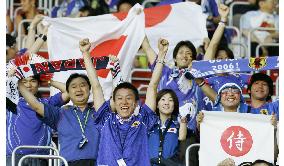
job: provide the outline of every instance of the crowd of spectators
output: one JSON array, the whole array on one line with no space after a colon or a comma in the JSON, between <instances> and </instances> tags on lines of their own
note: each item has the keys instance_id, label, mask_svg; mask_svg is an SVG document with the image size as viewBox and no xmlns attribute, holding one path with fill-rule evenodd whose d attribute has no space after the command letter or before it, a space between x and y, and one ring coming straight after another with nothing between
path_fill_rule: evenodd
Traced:
<instances>
[{"instance_id":1,"label":"crowd of spectators","mask_svg":"<svg viewBox=\"0 0 284 166\"><path fill-rule=\"evenodd\" d=\"M60 147L60 155L64 157L70 166L83 165L174 165L181 166L185 164L184 158L186 148L193 143L199 143L200 133L200 126L205 115L200 110L247 113L271 115L271 124L277 128L279 117L279 102L275 97L275 82L269 75L262 73L225 73L203 78L193 78L187 74L187 69L191 67L193 61L199 60L228 59L235 59L236 57L227 27L229 12L229 5L236 1L221 1L227 5L220 4L215 0L190 0L200 5L207 18L208 38L204 39L204 44L196 48L189 39L176 44L173 52L174 66L168 66L165 62L165 56L168 50L169 41L161 38L158 42L159 53L156 53L151 47L146 35L139 51L146 55L138 55L133 64L133 68L148 68L147 63L153 74L147 89L145 104L139 105L139 93L136 87L129 83L121 83L113 91L112 99L106 102L96 72L92 67L90 56L90 43L88 39L80 40L80 49L86 65L87 75L79 74L71 74L65 84L52 80L52 73L39 77L35 76L20 80L18 85L21 96L18 104L13 108L8 104L6 108L7 135L6 142L6 164L11 166L11 153L18 146L24 145L45 146L50 145L52 134L56 133ZM35 59L47 60L35 54L41 49L49 47L46 44L48 27L41 23L44 16L44 10L39 7L38 0L15 0L21 7L12 19L8 14L10 9L7 9L6 22L6 62L9 76L14 74L16 66L28 64ZM272 45L279 42L279 12L277 0L252 0L240 18L239 30L244 41L251 42L250 57L245 51L243 57L247 58L254 57L279 56L279 50ZM54 6L49 16L54 17L85 17L96 16L113 12L127 12L137 3L143 4L143 0L114 0L110 1L98 0L62 0L58 6ZM39 94L40 82L46 82L62 92L48 98L42 98ZM16 153L16 164L25 154L49 154L44 150L21 150ZM49 165L46 159L28 160L27 165ZM198 149L190 155L190 165L198 165ZM256 159L256 161L243 163L251 166L274 164ZM149 5L154 6L182 2L182 0L166 0ZM226 159L217 166L234 166L235 162L231 159ZM275 165L277 164L278 148L278 139L275 145ZM266 45L261 47L260 55L256 55L256 47L260 44ZM88 103L90 92L96 95L92 103ZM24 38L25 35L24 43L19 43L19 38ZM71 100L73 105L63 106ZM113 63L119 60L111 57ZM184 114L183 110L192 110ZM243 92L250 96L245 98ZM29 20L22 24L22 20ZM253 28L260 28L252 32Z\"/></svg>"}]
</instances>

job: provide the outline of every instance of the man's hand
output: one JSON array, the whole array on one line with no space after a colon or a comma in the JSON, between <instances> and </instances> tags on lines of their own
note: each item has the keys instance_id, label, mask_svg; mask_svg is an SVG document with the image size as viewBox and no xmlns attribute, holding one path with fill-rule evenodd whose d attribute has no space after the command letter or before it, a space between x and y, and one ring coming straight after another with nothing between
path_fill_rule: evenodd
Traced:
<instances>
[{"instance_id":1,"label":"man's hand","mask_svg":"<svg viewBox=\"0 0 284 166\"><path fill-rule=\"evenodd\" d=\"M35 29L37 26L39 22L43 20L43 15L39 14L35 16L30 25L30 28Z\"/></svg>"},{"instance_id":2,"label":"man's hand","mask_svg":"<svg viewBox=\"0 0 284 166\"><path fill-rule=\"evenodd\" d=\"M196 120L197 124L197 128L200 129L200 125L204 118L204 113L203 112L199 112L197 115Z\"/></svg>"},{"instance_id":3,"label":"man's hand","mask_svg":"<svg viewBox=\"0 0 284 166\"><path fill-rule=\"evenodd\" d=\"M80 50L82 53L89 52L91 46L91 42L90 44L89 39L85 38L87 39L82 39L79 43Z\"/></svg>"},{"instance_id":4,"label":"man's hand","mask_svg":"<svg viewBox=\"0 0 284 166\"><path fill-rule=\"evenodd\" d=\"M226 22L228 17L229 11L229 7L223 4L219 4L218 9L218 11L221 17L221 21Z\"/></svg>"},{"instance_id":5,"label":"man's hand","mask_svg":"<svg viewBox=\"0 0 284 166\"><path fill-rule=\"evenodd\" d=\"M159 52L161 52L165 54L167 51L169 46L169 42L165 39L160 38L158 41L158 46Z\"/></svg>"}]
</instances>

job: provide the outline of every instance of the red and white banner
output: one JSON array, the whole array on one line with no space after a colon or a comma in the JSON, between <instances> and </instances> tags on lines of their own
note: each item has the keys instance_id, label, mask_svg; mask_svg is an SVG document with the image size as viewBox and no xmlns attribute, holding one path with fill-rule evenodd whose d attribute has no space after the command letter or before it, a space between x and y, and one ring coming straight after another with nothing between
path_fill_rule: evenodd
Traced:
<instances>
[{"instance_id":1,"label":"red and white banner","mask_svg":"<svg viewBox=\"0 0 284 166\"><path fill-rule=\"evenodd\" d=\"M85 38L89 38L92 44L91 53L92 57L99 57L111 54L117 56L120 62L122 77L124 80L128 80L131 71L132 63L145 35L144 26L145 22L143 10L140 5L135 5L129 12L128 16L124 20L120 20L112 14L103 15L94 17L76 18L45 18L45 21L51 24L48 31L48 49L50 60L60 60L74 58L74 59L82 58L82 55L79 49L79 40ZM103 88L106 99L110 97L112 90L112 78L109 70L97 71L100 78L100 82ZM65 82L71 73L75 71L69 71L67 72L62 72L55 74L54 79L63 82ZM82 73L82 71L76 71L74 72Z\"/></svg>"},{"instance_id":2,"label":"red and white banner","mask_svg":"<svg viewBox=\"0 0 284 166\"><path fill-rule=\"evenodd\" d=\"M169 47L167 55L167 60L172 60L173 56L172 57L173 50L177 43L182 40L189 40L194 44L196 48L203 44L203 39L208 37L206 26L206 20L207 16L203 14L201 6L193 2L182 2L174 4L158 6L144 9L145 17L145 30L151 46L158 54L158 39L162 37L169 41ZM125 13L117 13L115 14L121 21L125 18L127 14Z\"/></svg>"},{"instance_id":3,"label":"red and white banner","mask_svg":"<svg viewBox=\"0 0 284 166\"><path fill-rule=\"evenodd\" d=\"M183 2L180 3L144 9L138 4L137 4L127 13L115 13L92 17L78 18L45 18L45 21L51 24L48 33L48 49L50 60L57 60L81 58L81 54L79 48L79 40L83 38L89 38L92 43L92 50L91 55L97 57L104 56L110 54L116 55L120 60L122 76L124 80L128 80L130 75L133 60L143 40L146 31L150 44L155 51L158 52L157 45L159 37L163 37L169 41L169 50L167 55L167 59L172 59L172 54L174 46L181 40L189 40L193 42L196 47L202 44L204 38L207 37L206 23L206 19L203 14L200 6L190 2ZM111 74L107 71L99 71L99 76L104 79L107 78L102 85L105 93L106 98L108 98L111 92ZM64 72L64 74L55 74L54 79L65 83L71 72ZM137 14L139 10L141 10L141 14Z\"/></svg>"},{"instance_id":4,"label":"red and white banner","mask_svg":"<svg viewBox=\"0 0 284 166\"><path fill-rule=\"evenodd\" d=\"M274 159L274 128L270 121L271 116L265 115L250 114L246 113L219 112L211 111L212 112L204 111L204 118L202 124L201 122L200 135L200 141L199 164L201 166L216 165L223 160L227 158L231 158L235 161L237 165L243 162L252 162L258 159L266 160L273 163Z\"/></svg>"},{"instance_id":5,"label":"red and white banner","mask_svg":"<svg viewBox=\"0 0 284 166\"><path fill-rule=\"evenodd\" d=\"M152 8L148 8L144 10L146 19L146 33L149 39L150 44L153 49L158 52L157 44L160 37L166 38L169 42L169 49L167 55L167 60L172 60L173 56L173 50L177 43L182 40L189 40L194 44L196 48L203 44L204 38L208 37L206 26L206 17L203 13L200 5L192 2L180 2L182 3L177 3L170 5L165 5ZM147 25L147 20L155 19L157 17L165 17L163 21L159 22L157 25L153 26L150 21Z\"/></svg>"}]
</instances>

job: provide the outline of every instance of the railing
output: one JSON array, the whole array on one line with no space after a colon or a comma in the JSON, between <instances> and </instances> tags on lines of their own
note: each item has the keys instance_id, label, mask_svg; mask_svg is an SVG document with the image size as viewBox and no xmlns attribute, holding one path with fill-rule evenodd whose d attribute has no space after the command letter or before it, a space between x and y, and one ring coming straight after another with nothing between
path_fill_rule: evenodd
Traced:
<instances>
[{"instance_id":1,"label":"railing","mask_svg":"<svg viewBox=\"0 0 284 166\"><path fill-rule=\"evenodd\" d=\"M256 57L259 57L260 53L260 48L263 46L275 47L279 47L279 43L264 43L266 44L261 44L257 45L256 50ZM269 77L271 75L271 71L269 70L266 71L266 72Z\"/></svg>"},{"instance_id":2,"label":"railing","mask_svg":"<svg viewBox=\"0 0 284 166\"><path fill-rule=\"evenodd\" d=\"M56 153L54 154L58 156L59 154L58 150L56 148L49 146L27 146L23 145L25 146L19 146L17 147L13 150L11 160L12 166L15 166L15 161L16 151L20 149L49 149L54 151Z\"/></svg>"},{"instance_id":3,"label":"railing","mask_svg":"<svg viewBox=\"0 0 284 166\"><path fill-rule=\"evenodd\" d=\"M191 144L191 145L187 147L185 156L186 166L190 166L189 161L190 158L189 157L190 150L195 147L200 147L200 144Z\"/></svg>"},{"instance_id":4,"label":"railing","mask_svg":"<svg viewBox=\"0 0 284 166\"><path fill-rule=\"evenodd\" d=\"M233 10L234 6L239 5L249 5L249 2L240 2L236 1L236 2L231 3L230 7L229 18L228 16L229 20L229 26L233 26L233 17L234 15Z\"/></svg>"},{"instance_id":5,"label":"railing","mask_svg":"<svg viewBox=\"0 0 284 166\"><path fill-rule=\"evenodd\" d=\"M19 161L18 166L22 166L23 161L28 158L39 159L58 159L62 160L65 166L68 166L68 162L64 158L60 156L48 155L26 155L22 157Z\"/></svg>"},{"instance_id":6,"label":"railing","mask_svg":"<svg viewBox=\"0 0 284 166\"><path fill-rule=\"evenodd\" d=\"M274 30L274 31L278 29L274 28L267 28L259 27L257 28L256 28L249 30L248 36L247 39L248 37L247 42L248 48L247 52L249 59L251 56L251 37L253 32L258 30L265 31L270 31Z\"/></svg>"},{"instance_id":7,"label":"railing","mask_svg":"<svg viewBox=\"0 0 284 166\"><path fill-rule=\"evenodd\" d=\"M240 49L239 50L240 56L241 58L245 58L246 57L245 54L242 55L243 52L246 53L247 53L247 48L245 44L240 42L233 42L229 44L232 45L238 45ZM242 49L243 47L244 51L242 51L241 47Z\"/></svg>"}]
</instances>

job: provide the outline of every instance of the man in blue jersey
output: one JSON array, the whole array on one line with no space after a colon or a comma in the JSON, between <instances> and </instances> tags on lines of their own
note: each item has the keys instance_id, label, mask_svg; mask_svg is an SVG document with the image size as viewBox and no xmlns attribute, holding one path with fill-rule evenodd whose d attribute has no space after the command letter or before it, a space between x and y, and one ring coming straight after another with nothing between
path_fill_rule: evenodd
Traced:
<instances>
[{"instance_id":1,"label":"man in blue jersey","mask_svg":"<svg viewBox=\"0 0 284 166\"><path fill-rule=\"evenodd\" d=\"M92 105L88 103L88 99L90 94L90 89L91 89L89 80L86 75L80 74L75 73L75 74L70 75L66 82L66 90L73 104L74 105L69 106L59 107L38 101L28 90L24 85L23 87L22 79L19 83L19 89L25 99L29 104L33 110L34 114L36 112L41 120L46 124L52 128L58 131L58 139L60 146L60 155L64 157L68 162L68 166L91 166L95 165L95 161L97 156L98 142L99 138L99 134L94 124L94 117L92 116L94 112Z\"/></svg>"},{"instance_id":2,"label":"man in blue jersey","mask_svg":"<svg viewBox=\"0 0 284 166\"><path fill-rule=\"evenodd\" d=\"M16 147L25 145L36 146L49 146L51 142L51 132L50 128L41 121L36 113L22 96L18 103L15 111L11 110L7 107L6 111L6 164L7 166L11 165L11 155L13 151ZM29 77L22 80L22 84L33 97L38 99L39 102L49 104L47 105L61 106L65 104L69 99L69 98L65 91L65 85L61 83L51 80L50 85L59 89L64 93L59 93L49 98L39 98L38 92L40 77ZM48 150L36 149L21 149L16 152L16 166L20 159L23 155L32 154L49 154ZM34 165L43 166L48 164L46 160L35 159L33 160L29 160L25 162L28 165Z\"/></svg>"},{"instance_id":3,"label":"man in blue jersey","mask_svg":"<svg viewBox=\"0 0 284 166\"><path fill-rule=\"evenodd\" d=\"M248 112L255 114L263 114L270 115L275 114L278 120L279 120L279 100L277 100L273 102L269 102L271 99L272 94L273 96L273 82L271 78L267 75L263 73L256 73L251 76L250 82L248 86L248 92L250 96L251 102L250 106L248 106Z\"/></svg>"},{"instance_id":4,"label":"man in blue jersey","mask_svg":"<svg viewBox=\"0 0 284 166\"><path fill-rule=\"evenodd\" d=\"M156 106L156 102L157 88L161 74L164 62L164 58L168 48L168 42L162 39L159 43L160 47L156 66L153 72L152 77L147 90L145 103L140 108L138 104L139 98L138 91L132 84L125 82L119 84L115 87L111 101L105 101L103 92L96 72L91 61L89 50L91 45L88 39L84 39L80 41L80 49L83 55L86 68L92 87L92 91L94 95L94 106L96 113L94 114L96 126L100 129L100 142L98 154L97 165L112 165L127 166L125 165L134 166L150 166L150 161L148 149L148 141L147 134L157 122L158 118L155 112ZM134 112L137 107L139 108L136 112Z\"/></svg>"}]
</instances>

